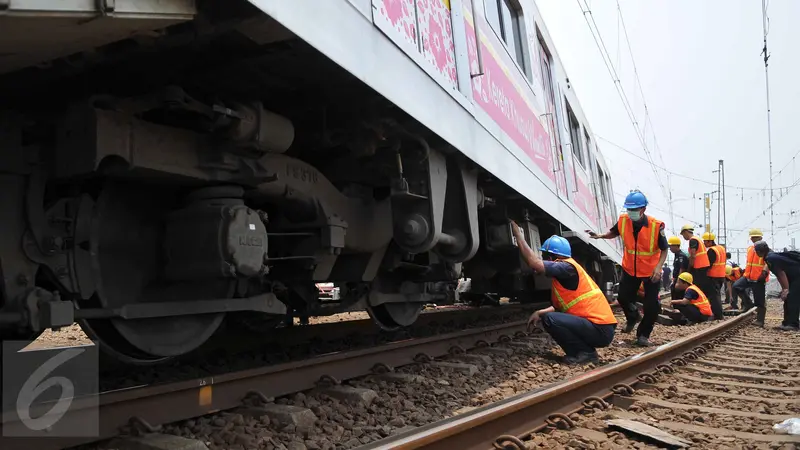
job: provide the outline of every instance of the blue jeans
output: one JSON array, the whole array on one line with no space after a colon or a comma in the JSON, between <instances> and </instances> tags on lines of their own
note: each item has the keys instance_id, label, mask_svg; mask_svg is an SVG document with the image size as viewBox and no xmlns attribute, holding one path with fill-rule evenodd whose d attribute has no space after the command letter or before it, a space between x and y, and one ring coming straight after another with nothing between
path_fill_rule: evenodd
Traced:
<instances>
[{"instance_id":1,"label":"blue jeans","mask_svg":"<svg viewBox=\"0 0 800 450\"><path fill-rule=\"evenodd\" d=\"M608 346L613 340L615 332L616 324L607 324L601 325L595 324L584 318L567 313L555 312L550 312L542 315L541 319L543 328L558 344L564 351L567 356L576 356L579 352L594 353L596 348Z\"/></svg>"}]
</instances>

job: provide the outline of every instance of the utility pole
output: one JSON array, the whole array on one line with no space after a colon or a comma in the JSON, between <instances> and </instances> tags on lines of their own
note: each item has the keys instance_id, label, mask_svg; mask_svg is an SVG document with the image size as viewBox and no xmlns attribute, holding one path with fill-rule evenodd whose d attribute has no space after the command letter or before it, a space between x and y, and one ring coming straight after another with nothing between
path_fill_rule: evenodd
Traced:
<instances>
[{"instance_id":1,"label":"utility pole","mask_svg":"<svg viewBox=\"0 0 800 450\"><path fill-rule=\"evenodd\" d=\"M716 191L718 200L717 205L717 232L721 234L721 229L720 224L721 226L721 190L719 189ZM721 235L716 237L720 240L717 242L721 242L721 237ZM718 186L719 184L719 176L718 178Z\"/></svg>"},{"instance_id":2,"label":"utility pole","mask_svg":"<svg viewBox=\"0 0 800 450\"><path fill-rule=\"evenodd\" d=\"M704 218L705 232L711 232L711 193L704 193Z\"/></svg>"},{"instance_id":3,"label":"utility pole","mask_svg":"<svg viewBox=\"0 0 800 450\"><path fill-rule=\"evenodd\" d=\"M717 241L718 244L724 246L727 244L726 204L725 185L724 160L719 160L718 170L711 172L718 174L718 188L716 192L718 200L717 216L718 220L717 227L718 232Z\"/></svg>"},{"instance_id":4,"label":"utility pole","mask_svg":"<svg viewBox=\"0 0 800 450\"><path fill-rule=\"evenodd\" d=\"M769 162L769 168L770 206L770 223L771 229L770 236L771 240L769 244L774 245L774 202L773 179L772 154L771 137L771 116L769 85L768 60L770 56L768 52L767 43L767 36L768 32L767 27L768 21L766 0L762 0L762 16L763 38L763 48L762 53L764 58L766 95L767 115L768 148Z\"/></svg>"}]
</instances>

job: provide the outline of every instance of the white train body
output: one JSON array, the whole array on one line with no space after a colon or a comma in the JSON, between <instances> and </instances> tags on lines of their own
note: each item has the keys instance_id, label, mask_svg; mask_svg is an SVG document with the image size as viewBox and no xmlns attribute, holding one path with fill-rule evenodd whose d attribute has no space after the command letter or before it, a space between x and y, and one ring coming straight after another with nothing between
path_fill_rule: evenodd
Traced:
<instances>
[{"instance_id":1,"label":"white train body","mask_svg":"<svg viewBox=\"0 0 800 450\"><path fill-rule=\"evenodd\" d=\"M555 233L571 240L574 257L605 287L616 279L622 251L617 241L589 241L583 229L606 230L617 218L609 172L533 0L13 0L0 5L0 165L0 209L6 219L0 224L0 338L32 339L43 329L78 322L118 358L131 362L155 363L194 350L225 323L265 332L288 316L308 317L365 307L384 329L412 325L424 304L452 301L458 278L470 278L470 289L458 294L469 302L506 297L524 302L547 299L550 285L521 262L508 220L516 220L533 246ZM335 295L319 295L322 283L333 283Z\"/></svg>"},{"instance_id":2,"label":"white train body","mask_svg":"<svg viewBox=\"0 0 800 450\"><path fill-rule=\"evenodd\" d=\"M617 218L609 169L598 147L534 1L528 0L373 0L292 1L251 0L253 4L390 100L478 164L539 206L569 229L581 233L586 229L608 229ZM505 44L501 31L487 21L487 11L496 3L512 6L517 14L510 28L520 49ZM618 241L587 241L615 262L621 262L621 248ZM572 112L578 133L571 135L568 109ZM480 53L476 47L477 35L481 43Z\"/></svg>"}]
</instances>

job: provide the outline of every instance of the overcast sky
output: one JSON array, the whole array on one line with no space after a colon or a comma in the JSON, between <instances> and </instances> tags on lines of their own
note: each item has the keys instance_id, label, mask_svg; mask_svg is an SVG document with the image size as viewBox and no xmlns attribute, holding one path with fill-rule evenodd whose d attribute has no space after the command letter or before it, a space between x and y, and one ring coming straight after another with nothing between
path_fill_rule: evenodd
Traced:
<instances>
[{"instance_id":1,"label":"overcast sky","mask_svg":"<svg viewBox=\"0 0 800 450\"><path fill-rule=\"evenodd\" d=\"M645 154L613 84L577 0L536 0L542 16L594 133L602 138L597 140L611 167L618 206L629 189L640 188L652 202L647 212L668 222L668 230L688 222L703 224L702 200L703 193L716 190L718 159L725 159L726 185L759 189L769 184L764 66L760 54L763 42L760 0L620 0L620 6L653 127L646 127L646 137L656 163L674 172L707 181L713 185L672 175L671 182L675 223L671 223L666 200L648 163L609 144L604 138L644 159ZM772 126L772 146L775 198L781 197L779 188L793 185L800 176L800 157L796 164L791 161L800 148L800 61L796 49L800 34L795 18L800 17L800 0L771 0L768 5ZM778 248L786 245L800 233L799 214L790 214L793 209L800 210L800 188L793 190L775 205L775 240L770 239L770 213L761 214L770 204L769 191L727 188L728 247L747 247L747 229L757 225ZM588 5L641 125L645 117L642 99L634 77L633 68L615 0L588 0ZM717 234L717 201L712 204L712 227ZM660 179L667 185L667 173L658 169ZM658 142L658 152L653 145L654 135Z\"/></svg>"}]
</instances>

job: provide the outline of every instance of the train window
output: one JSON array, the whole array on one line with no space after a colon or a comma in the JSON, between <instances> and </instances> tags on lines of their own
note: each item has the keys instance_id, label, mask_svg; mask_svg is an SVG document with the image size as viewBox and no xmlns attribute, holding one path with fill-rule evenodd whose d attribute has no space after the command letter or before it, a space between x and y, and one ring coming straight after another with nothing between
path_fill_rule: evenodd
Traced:
<instances>
[{"instance_id":1,"label":"train window","mask_svg":"<svg viewBox=\"0 0 800 450\"><path fill-rule=\"evenodd\" d=\"M601 167L597 163L598 177L598 183L601 196L604 204L608 204L608 196L606 188L606 176L604 172Z\"/></svg>"},{"instance_id":2,"label":"train window","mask_svg":"<svg viewBox=\"0 0 800 450\"><path fill-rule=\"evenodd\" d=\"M525 34L521 9L515 0L486 0L485 4L486 18L491 26L507 47L512 57L522 69L526 76L529 76L529 71L524 53L523 37Z\"/></svg>"},{"instance_id":3,"label":"train window","mask_svg":"<svg viewBox=\"0 0 800 450\"><path fill-rule=\"evenodd\" d=\"M612 186L611 184L609 175L606 175L605 178L606 187L608 194L609 192L608 202L609 206L611 206L613 212L617 211L616 210L613 193Z\"/></svg>"},{"instance_id":4,"label":"train window","mask_svg":"<svg viewBox=\"0 0 800 450\"><path fill-rule=\"evenodd\" d=\"M592 142L588 132L585 127L583 130L584 131L584 135L586 152L587 156L591 159L592 155Z\"/></svg>"},{"instance_id":5,"label":"train window","mask_svg":"<svg viewBox=\"0 0 800 450\"><path fill-rule=\"evenodd\" d=\"M565 98L571 142L572 153L583 168L587 167L584 157L583 149L581 144L580 125L572 109Z\"/></svg>"}]
</instances>

